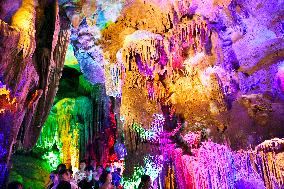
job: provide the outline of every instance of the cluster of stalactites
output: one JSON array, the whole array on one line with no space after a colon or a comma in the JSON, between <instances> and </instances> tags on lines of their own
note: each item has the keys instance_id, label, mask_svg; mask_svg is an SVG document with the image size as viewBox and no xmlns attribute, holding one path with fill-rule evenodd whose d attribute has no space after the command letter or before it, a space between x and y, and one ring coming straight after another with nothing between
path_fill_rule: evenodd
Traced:
<instances>
[{"instance_id":1,"label":"cluster of stalactites","mask_svg":"<svg viewBox=\"0 0 284 189\"><path fill-rule=\"evenodd\" d=\"M164 86L159 82L154 82L159 80L159 75L163 75L166 71L168 76L176 73L172 70L184 68L183 61L188 58L194 56L198 53L205 51L205 45L208 41L208 37L210 34L206 21L202 20L198 16L193 19L191 20L184 20L173 28L171 32L165 34L164 39L162 36L148 32L142 31L138 31L126 37L122 51L123 61L125 65L126 71L132 71L139 72L144 78L139 86L143 87L147 86L149 99L160 101L162 99L166 96Z\"/></svg>"},{"instance_id":2,"label":"cluster of stalactites","mask_svg":"<svg viewBox=\"0 0 284 189\"><path fill-rule=\"evenodd\" d=\"M156 39L156 38L133 39L133 41L128 41L129 45L123 49L124 59L126 68L130 71L136 68L131 63L132 58L136 62L139 68L139 62L137 62L138 58L142 63L150 65L148 67L153 69L155 65L156 71L159 71L160 66L155 64L165 65L171 61L166 58L172 56L177 56L178 51L179 49L188 48L194 52L188 56L194 56L196 52L200 52L204 50L205 45L210 32L205 21L199 18L197 19L187 20L178 24L177 26L173 28L171 32L165 34L166 36L163 40L163 38ZM153 72L147 73L146 71L145 75L148 76ZM144 34L147 35L147 33ZM139 58L136 57L139 56Z\"/></svg>"},{"instance_id":3,"label":"cluster of stalactites","mask_svg":"<svg viewBox=\"0 0 284 189\"><path fill-rule=\"evenodd\" d=\"M274 186L274 188L276 188L284 185L283 170L283 163L282 156L283 158L283 153L269 152L265 151L267 152L259 152L255 154L253 154L253 159L254 157L256 163L255 168L262 177L267 188L269 186ZM251 162L252 164L253 166L253 162Z\"/></svg>"},{"instance_id":4,"label":"cluster of stalactites","mask_svg":"<svg viewBox=\"0 0 284 189\"><path fill-rule=\"evenodd\" d=\"M277 154L265 153L256 153L252 151L241 151L235 152L226 146L217 144L212 142L204 142L199 149L193 151L193 156L184 155L182 149L179 148L175 149L169 145L163 146L166 150L168 154L164 155L165 157L169 157L173 162L175 169L175 173L174 171L176 182L179 188L194 188L198 189L205 188L243 188L245 184L251 188L256 188L263 189L267 187L277 188L283 185L283 180L279 162L280 158ZM165 184L169 186L169 183Z\"/></svg>"},{"instance_id":5,"label":"cluster of stalactites","mask_svg":"<svg viewBox=\"0 0 284 189\"><path fill-rule=\"evenodd\" d=\"M78 99L76 103L76 99L65 98L60 101L53 107L53 111L49 116L44 126L36 146L46 149L51 149L55 144L59 148L60 154L60 161L70 165L75 168L78 168L79 164L79 153L80 145L79 147L80 135L80 123L76 120L77 116L76 115L79 110L78 104L84 105L89 103L89 101L84 102L84 99ZM88 117L91 115L83 115ZM88 108L88 111L90 111L90 108Z\"/></svg>"},{"instance_id":6,"label":"cluster of stalactites","mask_svg":"<svg viewBox=\"0 0 284 189\"><path fill-rule=\"evenodd\" d=\"M209 32L206 21L199 19L194 19L192 20L187 20L181 23L180 23L175 27L174 28L172 32L172 36L169 37L171 42L174 47L181 48L189 48L195 52L200 52L204 50L204 45L206 44L206 40L208 36ZM173 49L170 45L170 52L173 52L178 49ZM189 54L192 56L195 54Z\"/></svg>"},{"instance_id":7,"label":"cluster of stalactites","mask_svg":"<svg viewBox=\"0 0 284 189\"><path fill-rule=\"evenodd\" d=\"M106 94L109 96L117 97L121 97L122 92L121 89L125 75L124 67L123 64L120 63L120 61L118 61L114 63L109 63L105 65L105 70L106 80L105 84L106 88Z\"/></svg>"},{"instance_id":8,"label":"cluster of stalactites","mask_svg":"<svg viewBox=\"0 0 284 189\"><path fill-rule=\"evenodd\" d=\"M162 40L149 39L142 39L142 40L131 42L129 46L128 47L123 49L124 60L126 69L128 71L138 71L142 74L147 77L153 78L154 74L160 71L163 64L162 60L165 55L160 52L159 49L164 47L164 45Z\"/></svg>"}]
</instances>

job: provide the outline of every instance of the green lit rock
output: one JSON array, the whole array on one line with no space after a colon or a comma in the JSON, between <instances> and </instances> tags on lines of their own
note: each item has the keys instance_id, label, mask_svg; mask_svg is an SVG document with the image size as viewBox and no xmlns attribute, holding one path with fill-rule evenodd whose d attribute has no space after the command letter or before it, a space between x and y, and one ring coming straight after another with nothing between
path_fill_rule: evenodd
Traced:
<instances>
[{"instance_id":1,"label":"green lit rock","mask_svg":"<svg viewBox=\"0 0 284 189\"><path fill-rule=\"evenodd\" d=\"M24 155L16 155L12 156L12 168L10 172L9 182L14 181L18 181L24 184L24 188L28 188L32 187L34 189L41 189L45 188L45 186L49 179L49 173L51 172L51 168L48 163L44 160Z\"/></svg>"}]
</instances>

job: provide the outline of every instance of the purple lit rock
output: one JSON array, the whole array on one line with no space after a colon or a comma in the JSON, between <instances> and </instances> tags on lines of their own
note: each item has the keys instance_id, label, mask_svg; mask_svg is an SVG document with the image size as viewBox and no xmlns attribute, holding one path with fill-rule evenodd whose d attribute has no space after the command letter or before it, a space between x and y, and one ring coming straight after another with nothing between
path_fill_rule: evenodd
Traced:
<instances>
[{"instance_id":1,"label":"purple lit rock","mask_svg":"<svg viewBox=\"0 0 284 189\"><path fill-rule=\"evenodd\" d=\"M63 66L65 54L68 42L69 35L68 31L60 31L59 12L59 7L57 7L55 1L39 1L37 11L39 12L34 17L43 13L42 17L37 17L36 24L37 35L34 40L29 33L26 37L30 37L32 42L33 40L37 43L28 47L30 52L35 52L29 56L24 58L22 49L18 48L19 37L23 34L20 28L15 29L9 25L9 21L18 8L22 1L1 1L0 6L0 16L4 21L0 20L0 76L1 80L11 91L11 96L16 98L17 107L15 112L6 112L0 115L0 135L4 136L4 143L1 142L0 146L8 152L0 160L1 169L8 165L14 144L17 143L17 146L21 146L28 150L34 146L40 133L42 125L46 119L52 105L53 99L56 93ZM6 181L7 172L2 173L0 180L0 187L5 186ZM46 15L49 19L43 19ZM20 25L16 27L28 27Z\"/></svg>"}]
</instances>

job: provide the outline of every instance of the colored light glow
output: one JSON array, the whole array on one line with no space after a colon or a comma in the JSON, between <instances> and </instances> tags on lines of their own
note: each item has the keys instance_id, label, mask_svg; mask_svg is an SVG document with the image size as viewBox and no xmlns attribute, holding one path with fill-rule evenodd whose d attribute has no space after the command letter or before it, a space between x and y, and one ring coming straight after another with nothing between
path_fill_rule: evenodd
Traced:
<instances>
[{"instance_id":1,"label":"colored light glow","mask_svg":"<svg viewBox=\"0 0 284 189\"><path fill-rule=\"evenodd\" d=\"M168 154L163 154L166 156L172 158L175 168L175 178L179 188L194 188L199 189L208 188L234 188L238 185L246 185L251 186L248 188L258 188L262 189L265 188L261 175L268 175L273 174L277 179L275 180L278 184L282 182L279 176L281 171L275 167L270 159L270 155L256 154L255 151L245 151L233 152L228 146L217 144L210 141L202 143L202 145L193 156L183 155L182 149L176 149L168 145L166 148ZM260 168L265 165L270 166L266 171ZM271 181L265 180L268 184ZM269 173L265 173L268 169Z\"/></svg>"},{"instance_id":2,"label":"colored light glow","mask_svg":"<svg viewBox=\"0 0 284 189\"><path fill-rule=\"evenodd\" d=\"M5 175L6 177L8 167L6 163L1 163L0 166L0 182L3 183L4 183Z\"/></svg>"},{"instance_id":3,"label":"colored light glow","mask_svg":"<svg viewBox=\"0 0 284 189\"><path fill-rule=\"evenodd\" d=\"M78 168L79 164L79 139L80 135L79 131L79 125L75 120L75 124L72 116L77 114L79 110L77 109L79 105L89 105L89 101L85 101L87 98L72 99L66 98L59 101L53 108L44 126L36 146L46 149L51 149L55 144L60 152L58 156L60 161L61 162L69 164L74 168ZM56 127L53 126L56 125Z\"/></svg>"},{"instance_id":4,"label":"colored light glow","mask_svg":"<svg viewBox=\"0 0 284 189\"><path fill-rule=\"evenodd\" d=\"M118 18L123 7L123 5L124 1L120 0L114 1L104 0L100 0L102 1L98 1L98 6L100 6L102 11L103 11L105 20L107 22L115 22L117 18Z\"/></svg>"},{"instance_id":5,"label":"colored light glow","mask_svg":"<svg viewBox=\"0 0 284 189\"><path fill-rule=\"evenodd\" d=\"M199 131L197 132L191 132L185 135L183 138L188 144L190 147L191 145L191 149L193 147L197 147L200 141L201 136L201 132Z\"/></svg>"},{"instance_id":6,"label":"colored light glow","mask_svg":"<svg viewBox=\"0 0 284 189\"><path fill-rule=\"evenodd\" d=\"M122 169L121 170L121 173L122 175L125 169L125 164L124 160L120 160L118 161L112 162L111 165L111 170L113 171L118 168Z\"/></svg>"},{"instance_id":7,"label":"colored light glow","mask_svg":"<svg viewBox=\"0 0 284 189\"><path fill-rule=\"evenodd\" d=\"M126 36L123 46L123 51L122 49L124 59L125 67L129 67L128 65L131 60L130 57L134 56L135 61L139 71L141 74L147 77L153 78L155 74L161 70L161 68L157 63L157 66L155 60L165 60L161 57L165 55L160 52L159 53L160 48L163 48L161 44L163 43L163 38L161 35L155 34L145 30L138 30L133 33L133 34ZM163 63L159 62L164 65L164 61Z\"/></svg>"},{"instance_id":8,"label":"colored light glow","mask_svg":"<svg viewBox=\"0 0 284 189\"><path fill-rule=\"evenodd\" d=\"M233 158L230 150L224 149L220 147L220 151L225 153L224 156L228 155L227 159L222 156L218 159L210 156L222 155L214 152L206 154L209 151L202 152L202 150L198 151L200 154L205 156L203 157L198 156L200 162L201 168L205 167L205 171L201 171L191 163L196 161L187 156L183 156L179 152L180 157L181 158L177 160L183 162L179 164L187 163L193 167L192 169L200 171L195 175L197 180L202 183L197 187L206 187L213 188L215 187L219 189L220 185L216 184L217 182L224 178L219 178L219 175L224 175L224 172L229 175L227 179L228 179L229 184L232 184L233 180L230 174L223 170L221 166L217 164L217 168L210 164L209 169L202 164L203 158L207 161L211 160L216 164L220 160L225 160L221 163L226 163L230 162ZM182 58L180 55L178 50L180 49L181 45L188 45L186 44L182 44L185 39L187 43L192 43L193 38L191 33L187 36L180 35L180 30L178 35L172 36L169 37L169 41L173 42L173 48L168 48L171 53L169 56L175 68L181 68L189 64L196 65L206 54L198 52L195 57L191 59L187 59L187 64L182 64ZM204 79L201 75L201 82L203 85L198 86L199 82L192 84L194 82L190 82L190 78L182 81L176 82L184 89L177 92L173 93L173 100L174 104L181 102L189 102L183 98L179 97L175 94L180 94L185 97L185 91L197 91L206 96L200 96L195 93L191 96L199 96L200 99L205 100L207 95L204 89L211 84L209 83L212 82L211 74L208 70L208 73L204 72ZM156 71L156 68L151 58L158 59L156 55L158 50L156 49L150 52L154 54L147 58L147 54L151 54L148 52L144 53L140 53L135 57L137 61L136 62L138 65L139 71L147 76L155 77L154 71ZM153 141L157 139L163 130L163 121L157 118L158 121L151 124L151 130L144 129L140 124L134 124L132 129L139 134L141 138L145 138L148 140ZM189 24L187 22L186 31L191 31L193 32L196 27L195 33L197 42L197 46L195 50L201 51L204 41L204 35L202 35L202 32L207 31L206 27L203 27L204 23L198 23L195 19L194 22ZM144 36L139 34L131 39L131 36L126 37L125 42L128 43L136 43L132 49L132 44L126 44L131 46L131 50L135 49L135 53L138 51L140 46L144 47L147 42L153 39L147 39L153 37L156 41L156 37L150 32ZM198 134L194 135L185 135L184 139L191 145L196 144L198 140ZM159 96L154 93L160 89L151 82L148 87L148 92L150 97ZM122 85L117 82L118 75L112 73L112 68L110 68L111 76L110 75L111 82L120 87ZM215 103L209 103L211 113L216 114L220 111L218 107ZM151 160L146 160L149 161L146 166L150 170L149 173L150 175L152 171L156 176L156 169L152 170L150 169L154 167ZM111 88L111 92L107 94L112 94L115 96L122 93ZM189 175L188 171L182 169L184 174ZM204 178L208 179L210 183L205 184ZM67 144L70 144L70 139L66 137ZM281 79L282 72L280 68L279 74ZM93 77L93 70L88 73ZM217 149L219 150L217 147L212 147L213 151ZM229 167L225 167L231 170L234 168ZM144 61L146 58L149 62ZM281 80L282 85L284 80ZM200 36L197 34L201 32ZM109 7L105 4L106 8ZM171 41L170 37L174 40ZM124 54L130 53L129 51ZM219 172L221 168L221 174ZM234 172L233 175L237 175ZM188 72L190 72L188 67ZM190 102L186 104L191 104ZM87 62L86 66L88 66ZM85 67L85 65L81 66ZM144 81L140 82L143 83ZM144 63L146 62L146 65ZM282 88L283 91L283 85Z\"/></svg>"},{"instance_id":9,"label":"colored light glow","mask_svg":"<svg viewBox=\"0 0 284 189\"><path fill-rule=\"evenodd\" d=\"M137 189L139 184L140 184L141 180L141 176L145 174L145 169L141 166L139 167L134 167L134 172L132 176L133 177L127 178L125 178L123 177L121 182L124 187L124 188L128 189L132 188L130 189Z\"/></svg>"},{"instance_id":10,"label":"colored light glow","mask_svg":"<svg viewBox=\"0 0 284 189\"><path fill-rule=\"evenodd\" d=\"M21 6L13 16L11 25L21 31L18 47L19 49L23 49L23 56L24 58L29 56L32 55L35 48L35 32L36 34L35 27L35 22L36 12L35 8L37 5L37 1L35 0L23 0L21 4Z\"/></svg>"},{"instance_id":11,"label":"colored light glow","mask_svg":"<svg viewBox=\"0 0 284 189\"><path fill-rule=\"evenodd\" d=\"M5 148L6 144L5 143L4 134L0 133L0 158L5 158L3 157L7 154L7 150Z\"/></svg>"},{"instance_id":12,"label":"colored light glow","mask_svg":"<svg viewBox=\"0 0 284 189\"><path fill-rule=\"evenodd\" d=\"M136 123L133 123L132 127L133 131L136 131L134 132L139 133L139 137L143 139L151 140L155 140L157 138L157 134L154 132L143 128L140 124Z\"/></svg>"},{"instance_id":13,"label":"colored light glow","mask_svg":"<svg viewBox=\"0 0 284 189\"><path fill-rule=\"evenodd\" d=\"M123 158L127 155L127 151L126 148L124 144L118 141L114 144L114 150L116 154L118 159L120 160L125 159Z\"/></svg>"},{"instance_id":14,"label":"colored light glow","mask_svg":"<svg viewBox=\"0 0 284 189\"><path fill-rule=\"evenodd\" d=\"M77 128L73 130L73 134L71 142L70 152L71 156L71 166L75 168L79 167L79 148L80 148L78 143L79 139L79 129Z\"/></svg>"},{"instance_id":15,"label":"colored light glow","mask_svg":"<svg viewBox=\"0 0 284 189\"><path fill-rule=\"evenodd\" d=\"M150 130L155 133L156 137L160 136L160 135L163 131L163 127L165 123L165 119L163 115L161 114L154 114L153 116L153 120L151 124L151 128Z\"/></svg>"},{"instance_id":16,"label":"colored light glow","mask_svg":"<svg viewBox=\"0 0 284 189\"><path fill-rule=\"evenodd\" d=\"M153 181L158 177L160 172L161 172L163 164L163 160L162 156L150 156L148 155L144 157L144 166L136 167L134 167L134 171L133 175L129 178L122 177L122 185L127 189L136 189L140 183L141 179L141 176L145 174L149 175Z\"/></svg>"},{"instance_id":17,"label":"colored light glow","mask_svg":"<svg viewBox=\"0 0 284 189\"><path fill-rule=\"evenodd\" d=\"M88 24L87 20L84 18L78 28L71 28L71 34L70 38L72 46L75 51L75 56L80 66L81 71L89 82L93 84L101 83L105 83L105 73L104 68L105 62L102 48L100 46L95 44L100 38L101 34L99 28L95 25L92 26Z\"/></svg>"},{"instance_id":18,"label":"colored light glow","mask_svg":"<svg viewBox=\"0 0 284 189\"><path fill-rule=\"evenodd\" d=\"M61 162L60 159L60 154L56 152L51 151L46 153L45 153L42 158L46 160L49 164L52 169L55 170L60 163Z\"/></svg>"},{"instance_id":19,"label":"colored light glow","mask_svg":"<svg viewBox=\"0 0 284 189\"><path fill-rule=\"evenodd\" d=\"M143 126L137 123L133 123L132 128L132 130L139 134L139 136L141 139L145 139L151 142L158 142L160 136L163 131L163 127L165 122L165 120L162 114L153 114L153 121L151 122L150 129L147 129L143 128Z\"/></svg>"},{"instance_id":20,"label":"colored light glow","mask_svg":"<svg viewBox=\"0 0 284 189\"><path fill-rule=\"evenodd\" d=\"M17 104L16 103L16 98L12 98L10 93L12 92L8 89L7 88L5 84L4 86L0 80L0 103L1 105L0 110L0 114L5 112L6 111L11 111L15 110Z\"/></svg>"},{"instance_id":21,"label":"colored light glow","mask_svg":"<svg viewBox=\"0 0 284 189\"><path fill-rule=\"evenodd\" d=\"M271 174L275 175L276 181L278 184L282 182L279 176L281 174L281 170L274 165L270 159L264 159L272 157L262 157L261 161L256 163L256 157L260 155L255 154L255 151L239 152L233 152L228 146L217 144L210 141L202 143L201 147L195 150L192 156L184 155L182 149L176 149L166 144L163 156L153 156L145 156L144 161L145 165L139 175L145 174L150 175L153 180L157 178L161 172L163 163L163 157L172 157L175 167L175 178L180 188L195 188L199 189L204 188L219 188L223 186L226 188L231 188L237 186L249 185L260 189L265 188L263 180L261 179L261 175L267 174ZM197 147L197 143L199 143L201 132L187 133L184 137L188 145ZM263 148L263 146L270 146L263 150L266 151L276 144L275 141L283 141L278 139L275 139L261 144L259 148ZM139 183L127 178L124 183L128 186L125 188L135 188ZM146 135L146 129L143 129L140 124L135 124L137 130L144 138ZM265 165L270 165L269 173L260 168ZM168 175L168 179L172 178L172 175ZM266 181L266 185L269 185L270 181ZM137 176L138 172L133 174ZM256 171L256 166L259 167ZM278 146L274 148L280 148Z\"/></svg>"},{"instance_id":22,"label":"colored light glow","mask_svg":"<svg viewBox=\"0 0 284 189\"><path fill-rule=\"evenodd\" d=\"M277 75L278 79L278 84L283 94L284 92L284 62L281 62L279 66Z\"/></svg>"},{"instance_id":23,"label":"colored light glow","mask_svg":"<svg viewBox=\"0 0 284 189\"><path fill-rule=\"evenodd\" d=\"M66 54L65 61L64 60L64 65L74 65L78 64L78 62L75 56L74 57L74 52L73 48L71 44L69 44L68 47Z\"/></svg>"},{"instance_id":24,"label":"colored light glow","mask_svg":"<svg viewBox=\"0 0 284 189\"><path fill-rule=\"evenodd\" d=\"M147 155L149 156L144 157L145 170L145 174L149 175L153 181L158 177L162 170L163 166L163 156L153 156Z\"/></svg>"}]
</instances>

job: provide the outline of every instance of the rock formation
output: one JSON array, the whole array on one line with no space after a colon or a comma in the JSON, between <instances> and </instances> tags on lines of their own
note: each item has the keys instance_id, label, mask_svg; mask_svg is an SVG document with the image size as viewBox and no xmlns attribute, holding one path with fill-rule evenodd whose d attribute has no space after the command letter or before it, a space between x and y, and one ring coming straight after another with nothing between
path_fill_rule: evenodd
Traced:
<instances>
[{"instance_id":1,"label":"rock formation","mask_svg":"<svg viewBox=\"0 0 284 189\"><path fill-rule=\"evenodd\" d=\"M164 120L164 131L176 133L168 139L179 147L188 146L183 137L191 131L198 131L220 143L226 142L234 149L246 149L253 147L267 139L283 137L284 107L284 46L283 1L210 0L206 1L196 0L173 1L169 0L120 0L115 2L107 0L98 1L52 0L16 0L12 1L4 0L0 3L0 171L0 185L4 184L8 173L10 157L14 149L31 150L35 145L49 149L49 139L58 136L54 144L63 151L62 159L72 165L76 165L85 152L89 152L88 157L115 159L114 144L125 136L126 147L133 150L129 154L143 157L149 148L148 144L143 147L147 150L135 153L144 146L137 143L147 143L147 135L156 136L152 128L153 115L161 115ZM65 59L65 55L70 40L71 53L76 57L77 69L65 67L65 74L60 83L63 88L55 98ZM194 153L189 150L175 150L174 156ZM247 180L238 180L239 187L246 185ZM72 77L80 84L69 83L68 77ZM99 148L91 145L105 146L96 152L88 149ZM73 87L79 92L63 93ZM70 153L74 153L76 158L70 158Z\"/></svg>"},{"instance_id":2,"label":"rock formation","mask_svg":"<svg viewBox=\"0 0 284 189\"><path fill-rule=\"evenodd\" d=\"M0 114L1 125L0 129L1 143L1 153L0 162L1 166L0 185L4 186L5 180L8 173L8 169L9 161L13 148L16 143L19 148L29 149L34 146L39 136L42 127L50 111L54 97L58 88L59 81L64 63L65 54L70 34L64 27L65 22L64 17L60 17L59 6L57 1L34 1L24 0L22 1L2 1L0 5L1 9L1 16L0 20L1 24L1 48L0 74L1 82L10 92L11 98L15 98L14 109L5 106L0 108L4 110ZM1 102L8 99L5 95L1 95Z\"/></svg>"}]
</instances>

